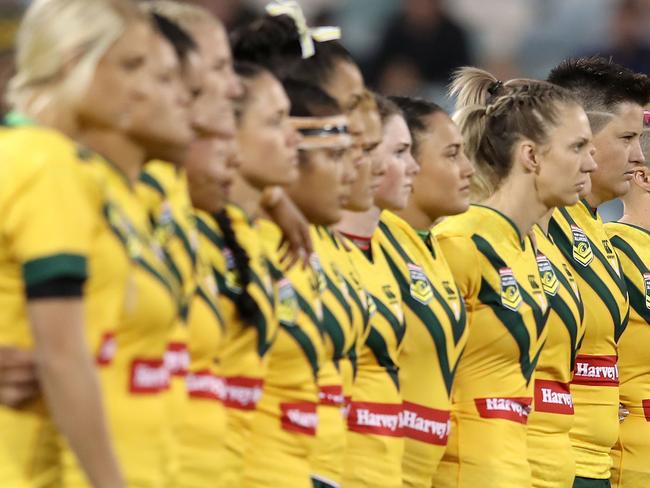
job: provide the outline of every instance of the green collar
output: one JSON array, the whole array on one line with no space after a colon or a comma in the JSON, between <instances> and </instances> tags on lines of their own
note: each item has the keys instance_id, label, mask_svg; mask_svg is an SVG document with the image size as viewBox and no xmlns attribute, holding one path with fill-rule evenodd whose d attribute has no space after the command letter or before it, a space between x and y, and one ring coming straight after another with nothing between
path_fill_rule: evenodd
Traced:
<instances>
[{"instance_id":1,"label":"green collar","mask_svg":"<svg viewBox=\"0 0 650 488\"><path fill-rule=\"evenodd\" d=\"M4 119L5 125L17 127L18 126L23 126L36 125L36 122L32 119L16 111L12 111L7 114Z\"/></svg>"}]
</instances>

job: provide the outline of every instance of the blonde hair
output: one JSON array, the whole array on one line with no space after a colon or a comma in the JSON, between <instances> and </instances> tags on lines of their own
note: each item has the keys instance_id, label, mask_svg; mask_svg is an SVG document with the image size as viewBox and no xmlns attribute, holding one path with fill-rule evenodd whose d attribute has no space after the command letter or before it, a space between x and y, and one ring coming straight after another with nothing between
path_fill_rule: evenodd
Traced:
<instances>
[{"instance_id":1,"label":"blonde hair","mask_svg":"<svg viewBox=\"0 0 650 488\"><path fill-rule=\"evenodd\" d=\"M460 129L464 139L466 155L475 163L477 171L472 182L472 197L475 201L483 199L492 194L509 174L512 167L512 151L516 143L522 139L529 139L538 144L547 144L550 129L559 123L559 108L561 104L573 103L578 104L576 98L567 90L547 82L527 79L514 79L503 83L486 71L476 68L462 68L453 75L449 93L457 98L456 111L452 117Z\"/></svg>"},{"instance_id":2,"label":"blonde hair","mask_svg":"<svg viewBox=\"0 0 650 488\"><path fill-rule=\"evenodd\" d=\"M152 0L141 3L141 9L145 12L159 15L177 24L184 30L189 32L198 24L209 24L218 27L223 28L221 21L205 8L184 2L169 0Z\"/></svg>"},{"instance_id":3,"label":"blonde hair","mask_svg":"<svg viewBox=\"0 0 650 488\"><path fill-rule=\"evenodd\" d=\"M16 73L9 83L7 100L11 107L29 116L37 118L46 113L76 112L75 107L91 83L98 64L109 49L125 31L128 23L140 17L138 10L133 7L128 0L35 0L28 9L18 31L16 43Z\"/></svg>"}]
</instances>

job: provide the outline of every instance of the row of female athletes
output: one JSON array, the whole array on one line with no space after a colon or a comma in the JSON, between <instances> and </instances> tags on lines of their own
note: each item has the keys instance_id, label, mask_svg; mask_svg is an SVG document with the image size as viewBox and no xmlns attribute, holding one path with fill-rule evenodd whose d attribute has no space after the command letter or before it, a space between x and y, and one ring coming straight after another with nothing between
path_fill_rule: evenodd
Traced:
<instances>
[{"instance_id":1,"label":"row of female athletes","mask_svg":"<svg viewBox=\"0 0 650 488\"><path fill-rule=\"evenodd\" d=\"M234 32L230 45L220 22L198 7L167 0L134 5L129 0L34 0L17 35L17 71L7 95L13 109L0 132L0 485L4 487L442 487L608 487L650 487L650 328L650 176L641 147L645 106L650 100L650 80L599 57L569 60L552 70L548 82L520 79L503 82L474 67L458 71L450 88L458 103L453 120L435 103L371 94L334 28L309 29L296 2L277 1L267 6L268 15ZM604 225L595 209L615 197L623 198L626 213L620 222Z\"/></svg>"}]
</instances>

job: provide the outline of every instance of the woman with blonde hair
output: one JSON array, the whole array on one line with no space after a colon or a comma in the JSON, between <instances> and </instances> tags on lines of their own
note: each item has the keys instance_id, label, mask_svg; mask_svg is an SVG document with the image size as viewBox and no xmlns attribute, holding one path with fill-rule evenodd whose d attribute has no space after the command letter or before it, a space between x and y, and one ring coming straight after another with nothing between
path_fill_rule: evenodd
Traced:
<instances>
[{"instance_id":1,"label":"woman with blonde hair","mask_svg":"<svg viewBox=\"0 0 650 488\"><path fill-rule=\"evenodd\" d=\"M163 141L167 158L176 159L184 150L191 135L187 119L187 98L178 78L178 66L172 48L153 31L149 23L127 2L91 0L63 1L35 1L28 10L17 39L17 74L11 84L10 99L17 113L7 118L12 127L0 137L3 177L2 198L9 246L3 253L4 274L19 284L21 263L32 335L28 334L24 299L10 300L24 326L12 318L6 329L13 331L7 342L24 347L34 346L41 385L54 420L65 438L61 471L39 444L55 442L47 434L47 415L36 399L28 410L2 411L3 433L20 426L20 437L3 436L2 456L14 478L7 479L6 486L59 484L63 486L161 486L163 467L162 439L166 424L162 392L168 387L168 376L163 364L163 352L175 317L179 295L150 234L146 213L132 190L148 154ZM94 370L92 355L97 364L110 431L124 475L124 481L102 438L101 398L89 376ZM56 475L46 480L39 462ZM148 124L145 128L136 122L146 113ZM64 186L64 194L49 195ZM61 322L71 329L62 334ZM29 217L29 227L20 224Z\"/></svg>"},{"instance_id":2,"label":"woman with blonde hair","mask_svg":"<svg viewBox=\"0 0 650 488\"><path fill-rule=\"evenodd\" d=\"M532 477L528 457L526 424L533 399L532 377L548 333L548 318L555 301L551 295L558 290L546 290L549 264L541 264L537 250L528 235L535 225L555 207L576 201L591 164L589 149L590 131L584 111L567 91L543 82L522 83L504 92L499 91L504 85L494 80L489 83L475 70L465 70L458 75L456 84L470 94L454 117L461 129L467 153L490 183L490 190L481 204L472 205L465 214L445 219L433 229L467 306L468 343L457 370L452 397L451 432L447 449L434 479L434 487L474 486L511 487L532 486ZM580 303L569 281L563 282L563 297L567 299L572 323L580 322ZM492 95L483 105L477 104L483 91Z\"/></svg>"},{"instance_id":3,"label":"woman with blonde hair","mask_svg":"<svg viewBox=\"0 0 650 488\"><path fill-rule=\"evenodd\" d=\"M577 350L584 333L583 317L584 309L578 287L565 259L549 235L549 224L554 209L550 209L534 226L531 233L537 250L537 261L543 287L550 305L547 340L536 364L532 410L528 418L528 439L529 459L534 487L568 487L572 484L575 468L569 435L569 431L573 422L573 411L569 386L572 376ZM582 196L590 187L590 174L596 166L593 160L594 149L591 140L591 132L585 112L576 107L555 130L558 138L563 138L569 143L564 151L550 145L547 157L562 158L575 163L569 170L574 172L567 180L566 198L565 206L574 203L576 191L571 185L578 181L578 196ZM457 97L457 107L463 107L469 104L485 105L495 96L506 94L511 90L539 82L523 79L515 79L502 83L485 71L475 68L464 68L456 73L451 90ZM544 178L549 168L545 166L538 171L540 180ZM565 399L564 403L553 402L553 399Z\"/></svg>"}]
</instances>

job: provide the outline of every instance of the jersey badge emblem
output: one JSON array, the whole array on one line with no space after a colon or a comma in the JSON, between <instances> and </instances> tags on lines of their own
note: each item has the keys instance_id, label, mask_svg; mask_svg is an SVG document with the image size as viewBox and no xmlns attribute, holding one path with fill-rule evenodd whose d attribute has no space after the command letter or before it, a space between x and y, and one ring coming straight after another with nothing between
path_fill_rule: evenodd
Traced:
<instances>
[{"instance_id":1,"label":"jersey badge emblem","mask_svg":"<svg viewBox=\"0 0 650 488\"><path fill-rule=\"evenodd\" d=\"M315 292L322 294L326 291L327 287L327 280L325 275L319 258L315 253L310 256L310 264L314 273L311 285Z\"/></svg>"},{"instance_id":2,"label":"jersey badge emblem","mask_svg":"<svg viewBox=\"0 0 650 488\"><path fill-rule=\"evenodd\" d=\"M576 225L571 225L571 228L573 236L573 257L576 262L585 267L587 267L594 260L594 255L589 240L582 229Z\"/></svg>"},{"instance_id":3,"label":"jersey badge emblem","mask_svg":"<svg viewBox=\"0 0 650 488\"><path fill-rule=\"evenodd\" d=\"M288 279L284 278L278 282L278 300L277 315L280 323L286 326L294 326L298 316L298 308L299 310L298 300L294 288Z\"/></svg>"},{"instance_id":4,"label":"jersey badge emblem","mask_svg":"<svg viewBox=\"0 0 650 488\"><path fill-rule=\"evenodd\" d=\"M559 282L552 265L546 256L541 254L537 256L537 263L541 279L543 289L545 293L551 296L555 296L559 288Z\"/></svg>"},{"instance_id":5,"label":"jersey badge emblem","mask_svg":"<svg viewBox=\"0 0 650 488\"><path fill-rule=\"evenodd\" d=\"M420 266L409 262L407 266L408 267L410 278L410 293L412 298L424 305L428 305L431 301L433 297L433 293L430 282Z\"/></svg>"},{"instance_id":6,"label":"jersey badge emblem","mask_svg":"<svg viewBox=\"0 0 650 488\"><path fill-rule=\"evenodd\" d=\"M501 302L503 306L513 311L517 311L521 305L522 299L519 286L514 276L513 271L509 268L499 268L501 291Z\"/></svg>"}]
</instances>

